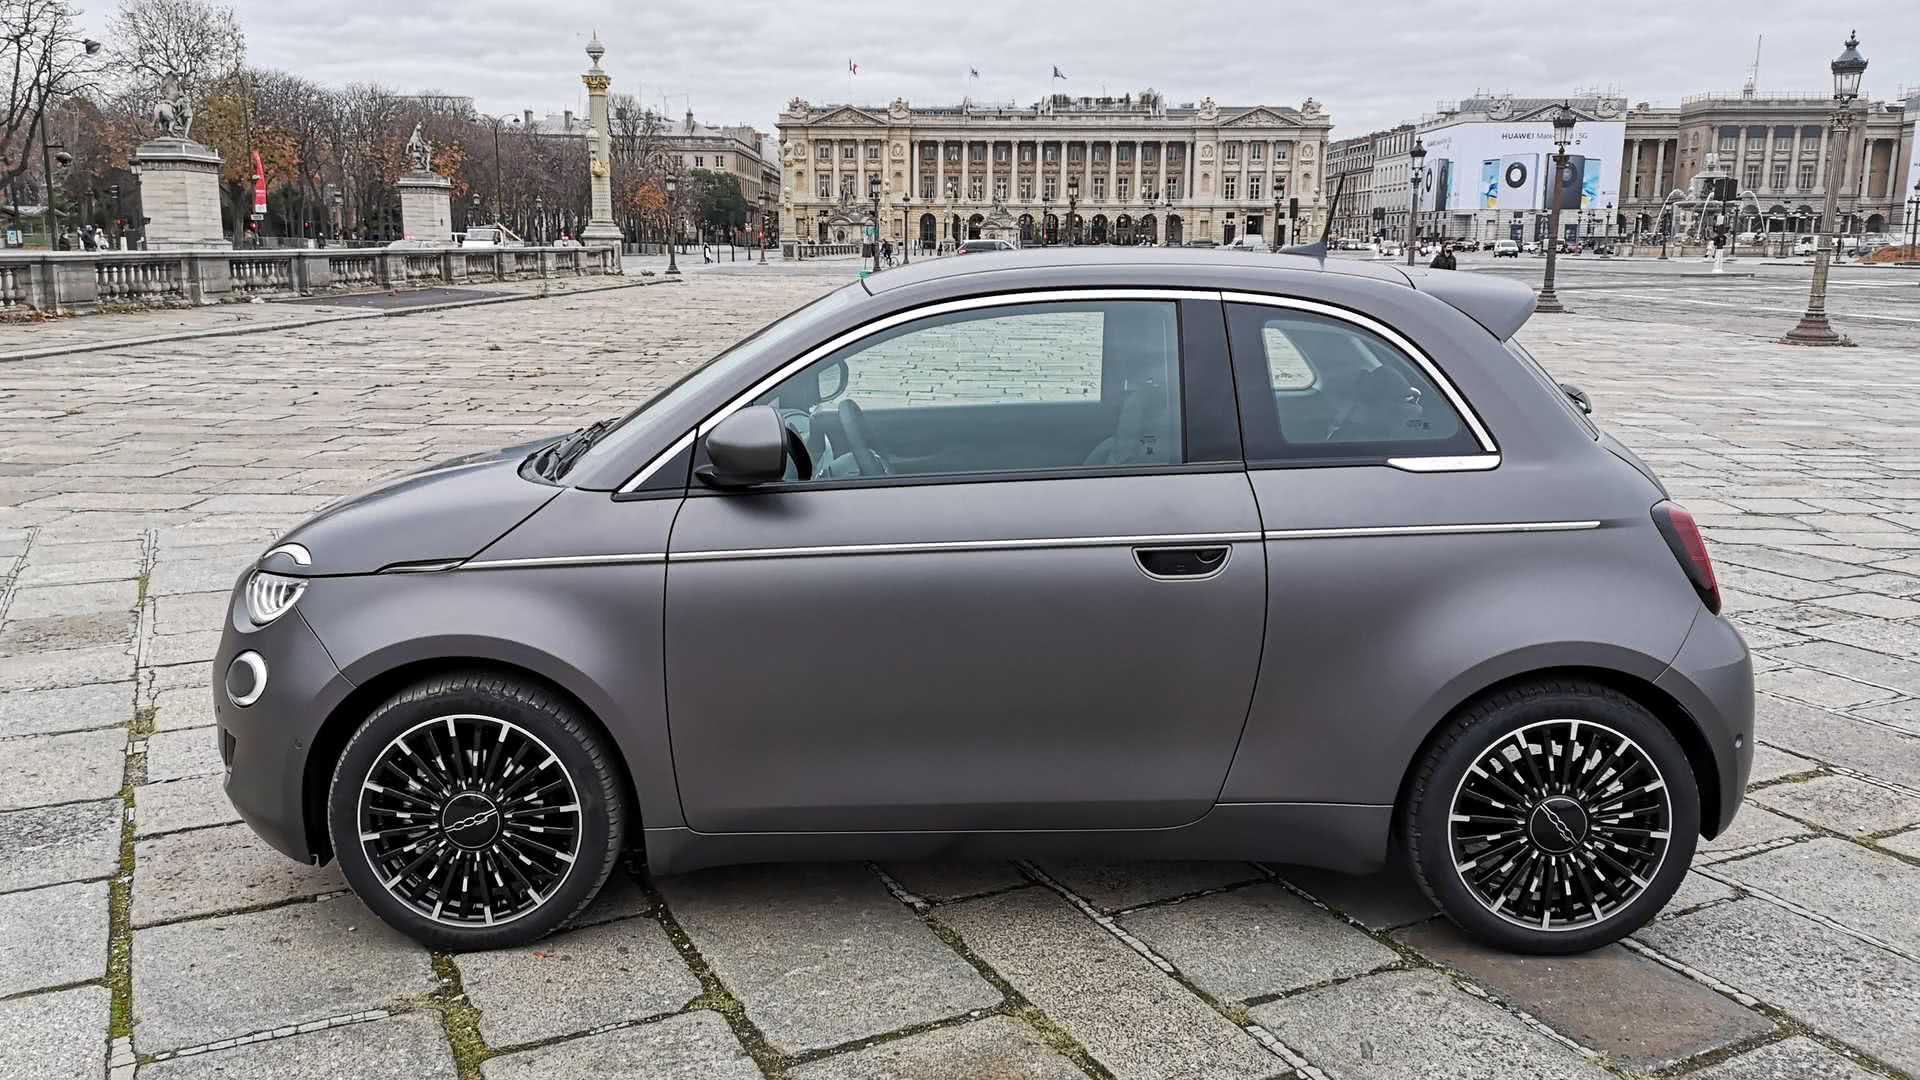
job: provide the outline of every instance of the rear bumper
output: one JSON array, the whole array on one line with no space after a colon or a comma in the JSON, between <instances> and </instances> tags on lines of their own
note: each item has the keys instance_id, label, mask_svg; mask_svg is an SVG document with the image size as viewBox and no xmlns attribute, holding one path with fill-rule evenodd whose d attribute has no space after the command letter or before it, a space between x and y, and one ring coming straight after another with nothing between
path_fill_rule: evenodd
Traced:
<instances>
[{"instance_id":1,"label":"rear bumper","mask_svg":"<svg viewBox=\"0 0 1920 1080\"><path fill-rule=\"evenodd\" d=\"M237 590L212 670L215 719L225 769L224 790L240 816L268 845L301 862L320 862L309 820L305 779L309 753L323 721L352 688L297 608L266 627L253 628L241 612ZM256 701L244 707L234 704L225 685L225 674L237 656L245 652L258 653L267 671L266 686Z\"/></svg>"},{"instance_id":2,"label":"rear bumper","mask_svg":"<svg viewBox=\"0 0 1920 1080\"><path fill-rule=\"evenodd\" d=\"M1714 762L1718 806L1703 806L1701 829L1706 836L1716 836L1730 824L1742 801L1751 770L1753 751L1755 699L1751 657L1744 641L1728 620L1702 611L1670 668L1657 679L1655 685L1676 700L1697 724Z\"/></svg>"}]
</instances>

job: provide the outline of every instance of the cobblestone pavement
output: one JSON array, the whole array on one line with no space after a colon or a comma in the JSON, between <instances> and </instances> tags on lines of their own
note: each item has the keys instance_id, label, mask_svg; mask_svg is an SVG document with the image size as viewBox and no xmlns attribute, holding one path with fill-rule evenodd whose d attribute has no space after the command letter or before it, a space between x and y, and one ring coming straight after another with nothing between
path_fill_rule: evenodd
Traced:
<instances>
[{"instance_id":1,"label":"cobblestone pavement","mask_svg":"<svg viewBox=\"0 0 1920 1080\"><path fill-rule=\"evenodd\" d=\"M487 1077L917 1078L1600 1077L1659 1072L1722 1079L1920 1075L1920 440L1912 348L1807 351L1658 319L1585 314L1535 320L1523 338L1557 374L1590 390L1600 419L1653 463L1708 529L1731 608L1760 658L1760 745L1748 804L1729 833L1706 845L1670 910L1627 943L1572 960L1503 956L1463 943L1397 875L1366 880L1247 863L1016 863L748 867L659 879L624 871L577 928L526 950L432 956L390 932L344 891L337 870L291 864L252 837L221 796L207 687L226 588L278 529L380 475L605 415L769 318L852 276L849 264L690 274L684 284L96 351L0 366L0 805L0 1077Z\"/></svg>"}]
</instances>

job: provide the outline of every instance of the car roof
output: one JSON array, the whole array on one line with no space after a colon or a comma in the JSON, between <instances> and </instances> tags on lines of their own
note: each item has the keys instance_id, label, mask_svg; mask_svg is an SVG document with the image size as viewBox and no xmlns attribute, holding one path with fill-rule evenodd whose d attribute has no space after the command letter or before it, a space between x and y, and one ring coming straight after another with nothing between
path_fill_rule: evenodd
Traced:
<instances>
[{"instance_id":1,"label":"car roof","mask_svg":"<svg viewBox=\"0 0 1920 1080\"><path fill-rule=\"evenodd\" d=\"M1321 273L1406 287L1431 295L1468 315L1499 340L1509 340L1534 312L1534 290L1517 282L1469 272L1421 269L1346 260L1333 261L1302 255L1277 254L1258 260L1229 260L1214 250L1159 247L1126 247L1089 245L1047 247L961 260L925 260L867 277L861 284L875 297L906 287L933 282L961 284L953 279L1010 270L1060 271L1061 284L1070 285L1075 271L1134 271L1149 285L1155 270L1180 270L1182 279L1191 282L1194 269L1219 270L1222 288L1245 289L1250 276L1256 281L1268 271ZM992 291L989 281L977 282L982 292ZM1273 273L1276 289L1287 274Z\"/></svg>"}]
</instances>

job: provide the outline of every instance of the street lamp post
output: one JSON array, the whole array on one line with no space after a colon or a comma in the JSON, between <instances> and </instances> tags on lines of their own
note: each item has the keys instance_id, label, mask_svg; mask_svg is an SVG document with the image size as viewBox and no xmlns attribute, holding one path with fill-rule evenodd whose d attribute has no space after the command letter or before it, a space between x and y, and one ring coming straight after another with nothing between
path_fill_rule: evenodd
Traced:
<instances>
[{"instance_id":1,"label":"street lamp post","mask_svg":"<svg viewBox=\"0 0 1920 1080\"><path fill-rule=\"evenodd\" d=\"M1413 242L1417 210L1421 187L1420 179L1424 166L1424 159L1427 152L1421 139L1417 136L1409 154L1411 162L1409 177L1410 199L1406 245L1406 265L1410 267L1415 265L1416 248Z\"/></svg>"},{"instance_id":2,"label":"street lamp post","mask_svg":"<svg viewBox=\"0 0 1920 1080\"><path fill-rule=\"evenodd\" d=\"M1068 197L1068 211L1065 225L1067 232L1067 241L1069 246L1075 246L1077 242L1075 223L1078 193L1078 177L1069 177L1067 185Z\"/></svg>"},{"instance_id":3,"label":"street lamp post","mask_svg":"<svg viewBox=\"0 0 1920 1080\"><path fill-rule=\"evenodd\" d=\"M1914 195L1907 202L1910 247L1920 246L1920 179L1917 179L1914 188ZM1920 260L1920 252L1909 252L1909 259Z\"/></svg>"},{"instance_id":4,"label":"street lamp post","mask_svg":"<svg viewBox=\"0 0 1920 1080\"><path fill-rule=\"evenodd\" d=\"M544 213L545 207L543 195L536 194L534 207L535 213L535 236L537 245L544 246L546 242L546 225Z\"/></svg>"},{"instance_id":5,"label":"street lamp post","mask_svg":"<svg viewBox=\"0 0 1920 1080\"><path fill-rule=\"evenodd\" d=\"M671 276L679 276L680 272L677 267L676 253L678 228L678 217L675 202L675 194L677 190L677 178L670 172L664 179L666 195L666 213L668 217L668 237L669 265L664 274Z\"/></svg>"},{"instance_id":6,"label":"street lamp post","mask_svg":"<svg viewBox=\"0 0 1920 1080\"><path fill-rule=\"evenodd\" d=\"M1281 247L1280 232L1280 226L1282 206L1282 200L1276 188L1272 221L1272 236L1271 251L1277 254Z\"/></svg>"},{"instance_id":7,"label":"street lamp post","mask_svg":"<svg viewBox=\"0 0 1920 1080\"><path fill-rule=\"evenodd\" d=\"M1825 210L1816 244L1815 260L1808 306L1799 323L1782 338L1785 343L1803 345L1852 345L1851 341L1833 330L1826 314L1826 290L1834 246L1837 242L1836 221L1838 192L1844 181L1845 165L1848 159L1852 121L1851 103L1858 97L1862 76L1869 63L1859 54L1857 34L1850 33L1842 53L1829 65L1833 75L1835 108L1829 119L1831 152L1825 184Z\"/></svg>"},{"instance_id":8,"label":"street lamp post","mask_svg":"<svg viewBox=\"0 0 1920 1080\"><path fill-rule=\"evenodd\" d=\"M869 174L868 186L872 209L871 213L872 229L871 241L872 269L876 274L880 269L881 224L880 209L881 180L879 174Z\"/></svg>"},{"instance_id":9,"label":"street lamp post","mask_svg":"<svg viewBox=\"0 0 1920 1080\"><path fill-rule=\"evenodd\" d=\"M1560 240L1561 195L1566 183L1567 155L1565 150L1571 141L1577 118L1569 103L1563 103L1551 117L1556 148L1550 193L1549 223L1546 252L1546 263L1543 285L1536 301L1535 312L1562 313L1566 310L1558 298L1555 289L1556 258Z\"/></svg>"},{"instance_id":10,"label":"street lamp post","mask_svg":"<svg viewBox=\"0 0 1920 1080\"><path fill-rule=\"evenodd\" d=\"M769 238L768 225L768 219L771 208L772 196L770 192L763 190L759 196L760 208L760 244L759 261L760 265L766 265L766 252Z\"/></svg>"},{"instance_id":11,"label":"street lamp post","mask_svg":"<svg viewBox=\"0 0 1920 1080\"><path fill-rule=\"evenodd\" d=\"M903 217L903 240L901 252L903 266L910 265L910 254L913 243L911 232L911 209L912 199L910 191L902 192L900 200L900 205Z\"/></svg>"}]
</instances>

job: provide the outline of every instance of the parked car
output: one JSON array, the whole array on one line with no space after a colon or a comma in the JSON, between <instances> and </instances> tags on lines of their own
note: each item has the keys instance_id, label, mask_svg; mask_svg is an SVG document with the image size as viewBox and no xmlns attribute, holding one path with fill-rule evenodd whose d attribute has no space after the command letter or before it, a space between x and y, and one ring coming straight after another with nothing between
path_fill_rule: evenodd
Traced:
<instances>
[{"instance_id":1,"label":"parked car","mask_svg":"<svg viewBox=\"0 0 1920 1080\"><path fill-rule=\"evenodd\" d=\"M1540 243L1536 241L1528 241L1523 245L1523 249L1526 253L1531 254L1540 253L1542 249Z\"/></svg>"},{"instance_id":2,"label":"parked car","mask_svg":"<svg viewBox=\"0 0 1920 1080\"><path fill-rule=\"evenodd\" d=\"M1520 246L1518 242L1511 240L1498 240L1493 243L1493 254L1494 258L1505 257L1518 258L1520 251Z\"/></svg>"},{"instance_id":3,"label":"parked car","mask_svg":"<svg viewBox=\"0 0 1920 1080\"><path fill-rule=\"evenodd\" d=\"M1798 238L1793 245L1792 254L1798 256L1811 256L1815 254L1817 249L1817 238L1809 234Z\"/></svg>"},{"instance_id":4,"label":"parked car","mask_svg":"<svg viewBox=\"0 0 1920 1080\"><path fill-rule=\"evenodd\" d=\"M524 246L524 241L503 225L478 225L471 227L459 236L459 243L464 247L484 248L510 246Z\"/></svg>"},{"instance_id":5,"label":"parked car","mask_svg":"<svg viewBox=\"0 0 1920 1080\"><path fill-rule=\"evenodd\" d=\"M570 433L456 458L335 503L277 539L235 583L212 671L225 790L251 828L294 860L339 863L349 886L386 922L438 950L525 945L583 911L627 848L641 848L654 875L734 862L1071 854L1091 858L1242 857L1368 873L1401 851L1425 894L1469 934L1507 949L1558 954L1593 949L1639 928L1674 895L1701 836L1719 836L1741 802L1753 755L1753 672L1693 520L1634 454L1591 424L1586 394L1554 383L1514 338L1536 304L1529 286L1490 277L1295 257L1222 261L1198 252L1093 247L1042 251L988 270L937 259L846 286L764 328L630 411ZM991 348L1066 334L1060 348Z\"/></svg>"},{"instance_id":6,"label":"parked car","mask_svg":"<svg viewBox=\"0 0 1920 1080\"><path fill-rule=\"evenodd\" d=\"M1265 252L1270 250L1270 244L1266 238L1257 234L1242 234L1223 247L1227 249L1237 251Z\"/></svg>"},{"instance_id":7,"label":"parked car","mask_svg":"<svg viewBox=\"0 0 1920 1080\"><path fill-rule=\"evenodd\" d=\"M1007 239L990 238L986 239L969 239L964 241L957 247L955 254L998 252L1007 252L1019 250L1017 245Z\"/></svg>"}]
</instances>

